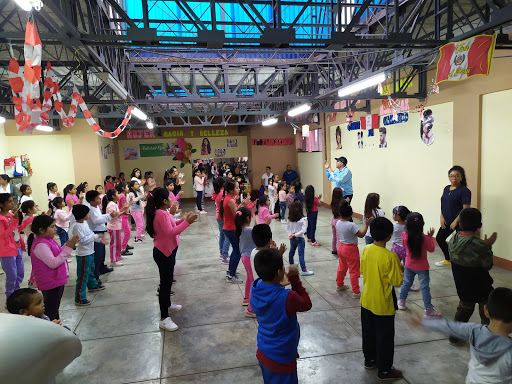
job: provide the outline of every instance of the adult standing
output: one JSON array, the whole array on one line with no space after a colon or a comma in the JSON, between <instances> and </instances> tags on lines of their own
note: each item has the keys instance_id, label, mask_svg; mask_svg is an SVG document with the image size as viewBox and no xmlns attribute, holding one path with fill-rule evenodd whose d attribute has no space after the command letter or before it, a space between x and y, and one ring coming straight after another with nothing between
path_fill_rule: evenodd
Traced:
<instances>
[{"instance_id":1,"label":"adult standing","mask_svg":"<svg viewBox=\"0 0 512 384\"><path fill-rule=\"evenodd\" d=\"M273 174L271 171L271 167L267 165L265 173L262 175L261 180L261 185L265 187L266 189L268 188L269 180L273 175Z\"/></svg>"},{"instance_id":2,"label":"adult standing","mask_svg":"<svg viewBox=\"0 0 512 384\"><path fill-rule=\"evenodd\" d=\"M342 188L343 192L343 198L347 200L350 203L353 197L352 178L352 174L347 165L347 160L344 156L335 158L337 171L331 171L328 160L325 163L326 175L329 181L335 182L335 187Z\"/></svg>"},{"instance_id":3,"label":"adult standing","mask_svg":"<svg viewBox=\"0 0 512 384\"><path fill-rule=\"evenodd\" d=\"M246 181L245 177L241 172L240 167L237 165L236 165L233 172L233 175L235 179L236 180L240 183L246 183Z\"/></svg>"},{"instance_id":4,"label":"adult standing","mask_svg":"<svg viewBox=\"0 0 512 384\"><path fill-rule=\"evenodd\" d=\"M286 183L289 186L295 184L298 180L299 182L299 177L298 173L294 170L292 170L292 168L290 164L289 163L286 167L286 171L283 174L283 179Z\"/></svg>"},{"instance_id":5,"label":"adult standing","mask_svg":"<svg viewBox=\"0 0 512 384\"><path fill-rule=\"evenodd\" d=\"M444 255L445 260L435 263L436 266L451 266L448 248L446 240L454 230L458 229L460 211L465 208L469 208L471 203L471 192L467 187L467 183L464 169L459 166L453 166L448 172L450 184L445 187L441 198L441 204L440 227L436 236L436 240Z\"/></svg>"},{"instance_id":6,"label":"adult standing","mask_svg":"<svg viewBox=\"0 0 512 384\"><path fill-rule=\"evenodd\" d=\"M15 205L17 205L19 199L18 195L17 188L12 182L11 184L11 178L6 174L0 174L0 193L9 193L12 197Z\"/></svg>"}]
</instances>

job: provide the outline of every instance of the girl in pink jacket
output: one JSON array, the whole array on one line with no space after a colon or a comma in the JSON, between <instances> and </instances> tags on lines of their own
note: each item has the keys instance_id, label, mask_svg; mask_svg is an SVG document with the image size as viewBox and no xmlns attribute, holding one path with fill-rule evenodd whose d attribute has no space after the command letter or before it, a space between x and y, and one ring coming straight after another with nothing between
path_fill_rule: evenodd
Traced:
<instances>
[{"instance_id":1,"label":"girl in pink jacket","mask_svg":"<svg viewBox=\"0 0 512 384\"><path fill-rule=\"evenodd\" d=\"M28 239L28 252L31 259L32 267L32 271L37 282L38 288L43 294L45 309L45 313L51 320L60 319L59 314L60 303L69 274L69 269L67 261L71 254L73 248L79 240L77 235L68 240L62 248L54 239L56 232L55 220L51 217L46 215L41 215L34 218L32 225L32 233Z\"/></svg>"},{"instance_id":2,"label":"girl in pink jacket","mask_svg":"<svg viewBox=\"0 0 512 384\"><path fill-rule=\"evenodd\" d=\"M258 200L256 207L256 213L257 213L259 217L259 221L257 221L261 224L270 224L271 220L276 218L279 215L275 214L270 215L269 211L270 201L268 196L266 195L262 195Z\"/></svg>"},{"instance_id":3,"label":"girl in pink jacket","mask_svg":"<svg viewBox=\"0 0 512 384\"><path fill-rule=\"evenodd\" d=\"M7 299L15 290L20 289L20 285L23 280L24 274L23 252L21 246L21 240L18 228L18 214L12 197L10 193L0 193L0 261L2 268L6 276L5 287ZM17 238L15 240L15 234Z\"/></svg>"}]
</instances>

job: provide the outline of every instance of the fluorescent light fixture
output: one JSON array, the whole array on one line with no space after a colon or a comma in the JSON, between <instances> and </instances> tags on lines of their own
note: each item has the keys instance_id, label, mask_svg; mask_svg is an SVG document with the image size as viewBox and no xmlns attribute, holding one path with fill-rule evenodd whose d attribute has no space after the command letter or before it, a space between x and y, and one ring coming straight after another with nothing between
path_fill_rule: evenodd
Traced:
<instances>
[{"instance_id":1,"label":"fluorescent light fixture","mask_svg":"<svg viewBox=\"0 0 512 384\"><path fill-rule=\"evenodd\" d=\"M19 7L25 11L29 11L32 9L32 5L30 0L15 0L15 2Z\"/></svg>"},{"instance_id":2,"label":"fluorescent light fixture","mask_svg":"<svg viewBox=\"0 0 512 384\"><path fill-rule=\"evenodd\" d=\"M5 123L6 122L6 118L2 116L0 116L0 124Z\"/></svg>"},{"instance_id":3,"label":"fluorescent light fixture","mask_svg":"<svg viewBox=\"0 0 512 384\"><path fill-rule=\"evenodd\" d=\"M114 78L110 73L104 72L100 72L98 75L99 78L109 86L110 86L113 91L123 100L127 99L128 93L128 92L117 79Z\"/></svg>"},{"instance_id":4,"label":"fluorescent light fixture","mask_svg":"<svg viewBox=\"0 0 512 384\"><path fill-rule=\"evenodd\" d=\"M288 111L288 116L292 117L295 116L299 115L308 111L311 109L311 105L309 104L302 104Z\"/></svg>"},{"instance_id":5,"label":"fluorescent light fixture","mask_svg":"<svg viewBox=\"0 0 512 384\"><path fill-rule=\"evenodd\" d=\"M142 111L139 108L135 107L132 110L132 114L138 118L142 120L147 120L148 118L148 116Z\"/></svg>"},{"instance_id":6,"label":"fluorescent light fixture","mask_svg":"<svg viewBox=\"0 0 512 384\"><path fill-rule=\"evenodd\" d=\"M275 118L269 118L263 121L262 124L264 126L269 126L277 123L278 121L278 119L274 117Z\"/></svg>"},{"instance_id":7,"label":"fluorescent light fixture","mask_svg":"<svg viewBox=\"0 0 512 384\"><path fill-rule=\"evenodd\" d=\"M154 129L154 124L151 120L147 120L149 121L146 121L147 128L150 129Z\"/></svg>"},{"instance_id":8,"label":"fluorescent light fixture","mask_svg":"<svg viewBox=\"0 0 512 384\"><path fill-rule=\"evenodd\" d=\"M305 137L309 137L309 132L310 134L309 128L310 128L308 124L302 126L302 136Z\"/></svg>"},{"instance_id":9,"label":"fluorescent light fixture","mask_svg":"<svg viewBox=\"0 0 512 384\"><path fill-rule=\"evenodd\" d=\"M53 127L46 125L40 125L36 126L36 129L44 132L51 132L53 131Z\"/></svg>"},{"instance_id":10,"label":"fluorescent light fixture","mask_svg":"<svg viewBox=\"0 0 512 384\"><path fill-rule=\"evenodd\" d=\"M369 77L363 80L358 81L343 88L338 91L338 96L341 97L356 93L364 89L369 88L385 81L386 79L386 74L383 72Z\"/></svg>"}]
</instances>

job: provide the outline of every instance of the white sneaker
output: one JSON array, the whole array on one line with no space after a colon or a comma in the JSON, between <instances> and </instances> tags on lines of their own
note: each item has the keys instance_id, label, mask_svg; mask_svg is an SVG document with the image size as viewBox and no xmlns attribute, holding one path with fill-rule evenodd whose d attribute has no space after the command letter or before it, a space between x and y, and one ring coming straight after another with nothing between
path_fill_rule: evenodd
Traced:
<instances>
[{"instance_id":1,"label":"white sneaker","mask_svg":"<svg viewBox=\"0 0 512 384\"><path fill-rule=\"evenodd\" d=\"M124 264L118 261L116 262L111 264L112 267L119 267L124 265Z\"/></svg>"},{"instance_id":2,"label":"white sneaker","mask_svg":"<svg viewBox=\"0 0 512 384\"><path fill-rule=\"evenodd\" d=\"M168 317L163 320L162 319L159 323L160 330L161 329L173 332L174 331L178 330L178 325L175 324L170 317Z\"/></svg>"},{"instance_id":3,"label":"white sneaker","mask_svg":"<svg viewBox=\"0 0 512 384\"><path fill-rule=\"evenodd\" d=\"M121 255L119 259L124 260L124 259L128 259L128 257L123 255Z\"/></svg>"},{"instance_id":4,"label":"white sneaker","mask_svg":"<svg viewBox=\"0 0 512 384\"><path fill-rule=\"evenodd\" d=\"M202 210L198 213L203 214L207 214L207 212L203 210Z\"/></svg>"},{"instance_id":5,"label":"white sneaker","mask_svg":"<svg viewBox=\"0 0 512 384\"><path fill-rule=\"evenodd\" d=\"M281 220L281 223L286 224L286 220Z\"/></svg>"},{"instance_id":6,"label":"white sneaker","mask_svg":"<svg viewBox=\"0 0 512 384\"><path fill-rule=\"evenodd\" d=\"M168 310L170 313L180 311L182 309L182 305L171 303L171 304L168 309Z\"/></svg>"}]
</instances>

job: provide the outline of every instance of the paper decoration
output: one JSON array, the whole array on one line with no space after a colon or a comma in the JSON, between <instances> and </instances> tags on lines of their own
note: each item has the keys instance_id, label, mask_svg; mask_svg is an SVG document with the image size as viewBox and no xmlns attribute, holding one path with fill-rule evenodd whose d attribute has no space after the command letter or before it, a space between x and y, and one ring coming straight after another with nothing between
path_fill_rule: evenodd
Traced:
<instances>
[{"instance_id":1,"label":"paper decoration","mask_svg":"<svg viewBox=\"0 0 512 384\"><path fill-rule=\"evenodd\" d=\"M395 115L397 116L392 115L386 116L383 119L383 123L385 126L406 122L408 121L409 116L407 112L403 113L399 113Z\"/></svg>"},{"instance_id":2,"label":"paper decoration","mask_svg":"<svg viewBox=\"0 0 512 384\"><path fill-rule=\"evenodd\" d=\"M336 120L337 114L336 112L332 113L327 114L327 122L332 122Z\"/></svg>"},{"instance_id":3,"label":"paper decoration","mask_svg":"<svg viewBox=\"0 0 512 384\"><path fill-rule=\"evenodd\" d=\"M360 118L360 125L361 129L365 130L368 129L372 129L379 128L379 115L377 114L372 114Z\"/></svg>"},{"instance_id":4,"label":"paper decoration","mask_svg":"<svg viewBox=\"0 0 512 384\"><path fill-rule=\"evenodd\" d=\"M184 139L183 138L179 138L175 143L175 147L179 149L178 150L173 160L177 160L182 162L181 163L180 168L184 168L185 164L192 162L190 160L191 154L196 152L198 150L194 149L193 150L192 144L188 142Z\"/></svg>"},{"instance_id":5,"label":"paper decoration","mask_svg":"<svg viewBox=\"0 0 512 384\"><path fill-rule=\"evenodd\" d=\"M346 121L349 126L353 121L353 118L354 114L351 110L349 110L346 115Z\"/></svg>"}]
</instances>

